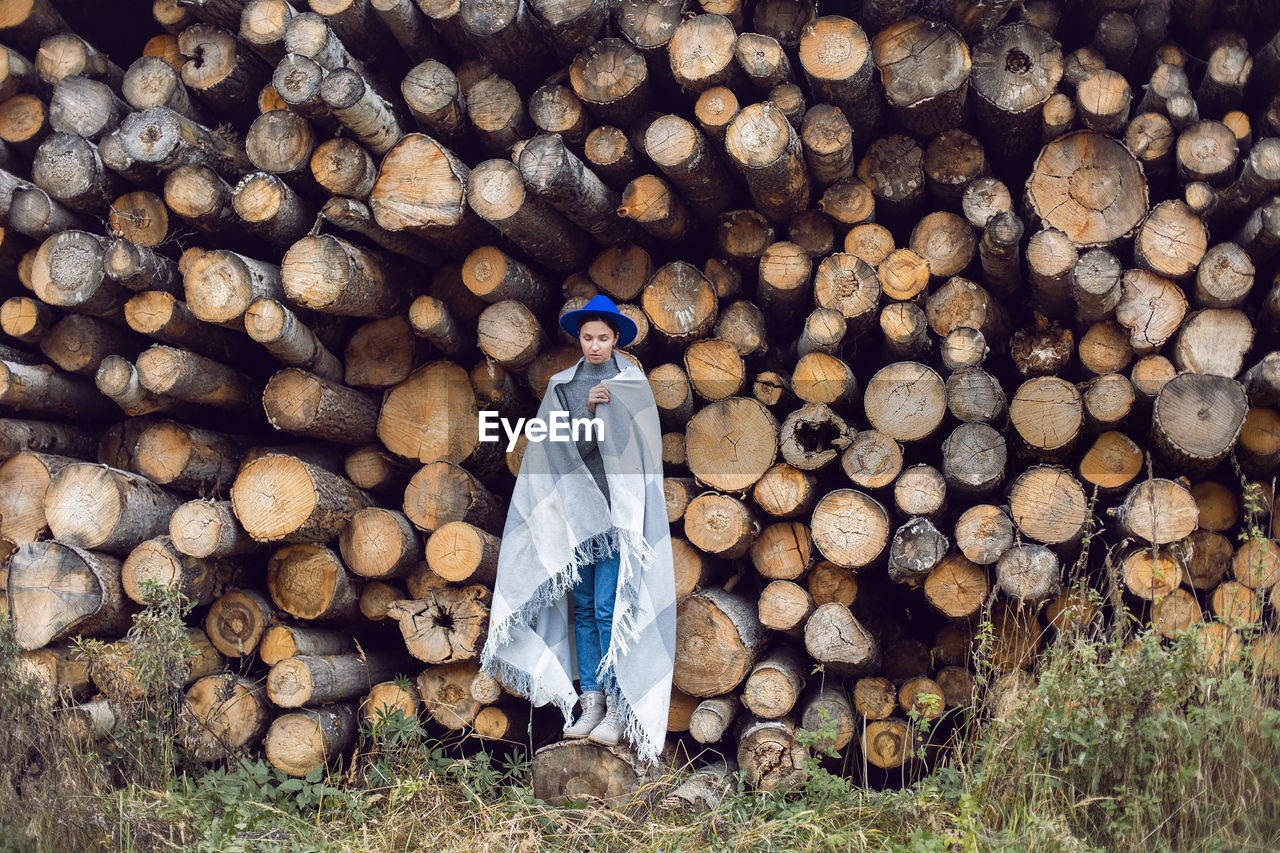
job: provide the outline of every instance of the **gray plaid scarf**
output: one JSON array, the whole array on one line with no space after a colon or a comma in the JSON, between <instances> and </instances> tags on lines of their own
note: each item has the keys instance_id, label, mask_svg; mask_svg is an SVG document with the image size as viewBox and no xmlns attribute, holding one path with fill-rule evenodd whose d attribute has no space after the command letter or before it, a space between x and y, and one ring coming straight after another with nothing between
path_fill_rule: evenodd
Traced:
<instances>
[{"instance_id":1,"label":"gray plaid scarf","mask_svg":"<svg viewBox=\"0 0 1280 853\"><path fill-rule=\"evenodd\" d=\"M608 479L610 502L606 502L572 441L530 441L527 445L510 503L501 544L487 640L481 654L481 668L539 706L553 702L570 722L576 697L570 649L571 622L567 593L579 579L579 569L618 552L620 568L610 647L597 672L602 689L620 699L624 737L634 745L640 761L656 761L665 741L674 666L676 612L674 568L663 486L661 432L656 405L645 373L620 357L622 372L607 381L611 402L595 407L604 427L599 447ZM558 390L586 361L551 376L537 416L550 424L551 412L568 408Z\"/></svg>"}]
</instances>

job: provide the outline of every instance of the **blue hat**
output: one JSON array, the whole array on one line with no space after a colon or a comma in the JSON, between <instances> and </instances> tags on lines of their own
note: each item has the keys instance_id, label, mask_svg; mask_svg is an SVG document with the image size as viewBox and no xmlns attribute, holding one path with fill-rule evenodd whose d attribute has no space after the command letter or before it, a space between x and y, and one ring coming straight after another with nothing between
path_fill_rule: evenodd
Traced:
<instances>
[{"instance_id":1,"label":"blue hat","mask_svg":"<svg viewBox=\"0 0 1280 853\"><path fill-rule=\"evenodd\" d=\"M624 347L633 341L639 333L636 323L619 311L615 303L607 295L597 294L584 307L565 313L559 320L560 327L572 338L577 339L579 332L579 326L584 316L591 314L600 314L612 316L619 328L619 336L616 346Z\"/></svg>"}]
</instances>

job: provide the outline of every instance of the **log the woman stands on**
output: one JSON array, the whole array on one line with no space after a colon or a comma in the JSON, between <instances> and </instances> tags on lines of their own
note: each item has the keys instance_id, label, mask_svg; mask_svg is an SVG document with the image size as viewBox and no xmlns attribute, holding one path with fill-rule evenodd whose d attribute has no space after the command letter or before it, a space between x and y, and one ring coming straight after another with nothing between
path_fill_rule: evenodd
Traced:
<instances>
[{"instance_id":1,"label":"log the woman stands on","mask_svg":"<svg viewBox=\"0 0 1280 853\"><path fill-rule=\"evenodd\" d=\"M356 725L392 708L494 741L537 747L537 793L554 800L584 779L606 799L643 783L663 745L716 749L763 789L798 780L806 753L796 732L836 720L835 741L876 784L919 769L912 711L942 714L975 705L970 649L988 619L991 662L1007 682L1028 680L1044 641L1100 615L1080 605L1094 590L1170 637L1189 630L1208 651L1239 648L1273 676L1280 554L1270 483L1280 464L1280 16L1276 3L856 3L837 11L806 0L590 2L160 2L152 25L103 4L44 1L0 8L0 396L0 535L17 547L0 572L20 646L90 719L101 719L128 680L78 671L66 645L77 635L121 638L150 580L196 600L189 627L209 653L192 672L185 717L192 753L212 762L257 749L279 768L302 776L352 748ZM575 318L595 300L621 334L600 391ZM607 429L598 442L559 442L530 423L591 408ZM138 52L131 38L164 32L167 46Z\"/></svg>"}]
</instances>

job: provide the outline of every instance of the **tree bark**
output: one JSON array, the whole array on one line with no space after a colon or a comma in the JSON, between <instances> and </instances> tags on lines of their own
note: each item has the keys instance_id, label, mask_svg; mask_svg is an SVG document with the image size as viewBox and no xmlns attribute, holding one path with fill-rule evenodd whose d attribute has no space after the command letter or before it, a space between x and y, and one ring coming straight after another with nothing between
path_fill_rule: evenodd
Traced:
<instances>
[{"instance_id":1,"label":"tree bark","mask_svg":"<svg viewBox=\"0 0 1280 853\"><path fill-rule=\"evenodd\" d=\"M366 694L374 684L391 676L395 670L394 659L386 655L361 654L324 656L308 655L287 658L275 664L268 675L266 689L268 697L278 707L293 708L353 698Z\"/></svg>"},{"instance_id":2,"label":"tree bark","mask_svg":"<svg viewBox=\"0 0 1280 853\"><path fill-rule=\"evenodd\" d=\"M290 247L283 258L280 269L284 295L294 302L321 312L383 319L398 313L403 308L404 294L393 282L393 269L382 256L331 235L306 236Z\"/></svg>"},{"instance_id":3,"label":"tree bark","mask_svg":"<svg viewBox=\"0 0 1280 853\"><path fill-rule=\"evenodd\" d=\"M802 153L800 137L779 109L769 102L747 106L734 119L726 130L725 147L730 159L746 179L752 199L757 209L771 219L783 221L809 205L809 180Z\"/></svg>"}]
</instances>

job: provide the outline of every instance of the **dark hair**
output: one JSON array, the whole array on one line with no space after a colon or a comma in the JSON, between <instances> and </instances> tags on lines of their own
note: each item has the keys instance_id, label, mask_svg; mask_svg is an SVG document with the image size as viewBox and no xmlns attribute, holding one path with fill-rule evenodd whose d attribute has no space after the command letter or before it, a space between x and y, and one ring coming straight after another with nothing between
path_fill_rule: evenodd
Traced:
<instances>
[{"instance_id":1,"label":"dark hair","mask_svg":"<svg viewBox=\"0 0 1280 853\"><path fill-rule=\"evenodd\" d=\"M620 327L615 318L607 314L599 313L582 314L578 320L578 327L580 331L583 324L594 320L598 320L606 324L612 330L616 337L620 337Z\"/></svg>"}]
</instances>

